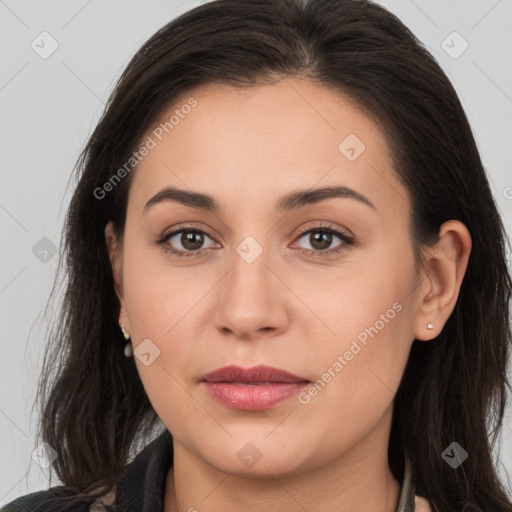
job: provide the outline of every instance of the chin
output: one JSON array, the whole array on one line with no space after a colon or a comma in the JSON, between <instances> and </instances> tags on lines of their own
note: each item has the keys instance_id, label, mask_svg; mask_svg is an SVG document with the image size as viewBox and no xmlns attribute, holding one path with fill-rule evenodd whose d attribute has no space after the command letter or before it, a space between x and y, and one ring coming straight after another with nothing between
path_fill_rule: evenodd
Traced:
<instances>
[{"instance_id":1,"label":"chin","mask_svg":"<svg viewBox=\"0 0 512 512\"><path fill-rule=\"evenodd\" d=\"M268 440L262 439L260 441L232 442L221 450L209 447L201 453L204 459L210 464L225 473L258 479L267 479L271 476L276 477L283 477L306 470L307 460L302 445L294 446L290 445L284 450L281 442L275 443L281 445L280 449Z\"/></svg>"}]
</instances>

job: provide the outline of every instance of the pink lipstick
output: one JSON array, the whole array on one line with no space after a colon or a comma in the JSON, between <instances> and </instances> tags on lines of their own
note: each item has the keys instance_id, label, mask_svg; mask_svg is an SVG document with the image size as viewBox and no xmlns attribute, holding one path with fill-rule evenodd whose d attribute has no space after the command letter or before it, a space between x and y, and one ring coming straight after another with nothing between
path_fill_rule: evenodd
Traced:
<instances>
[{"instance_id":1,"label":"pink lipstick","mask_svg":"<svg viewBox=\"0 0 512 512\"><path fill-rule=\"evenodd\" d=\"M251 368L243 368L236 366L226 366L213 371L204 376L202 383L210 396L222 404L235 409L252 411L268 409L300 392L310 381L302 377L297 376L283 370L263 365L259 365Z\"/></svg>"}]
</instances>

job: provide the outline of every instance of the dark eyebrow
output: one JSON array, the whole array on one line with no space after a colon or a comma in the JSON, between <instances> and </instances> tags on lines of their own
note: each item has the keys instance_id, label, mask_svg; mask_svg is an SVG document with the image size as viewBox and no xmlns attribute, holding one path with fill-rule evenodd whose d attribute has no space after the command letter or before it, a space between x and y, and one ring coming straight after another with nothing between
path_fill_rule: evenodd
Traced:
<instances>
[{"instance_id":1,"label":"dark eyebrow","mask_svg":"<svg viewBox=\"0 0 512 512\"><path fill-rule=\"evenodd\" d=\"M322 188L295 192L282 198L278 204L278 210L283 211L288 211L325 200L333 198L352 198L370 207L376 211L376 208L368 198L347 186L333 186Z\"/></svg>"},{"instance_id":2,"label":"dark eyebrow","mask_svg":"<svg viewBox=\"0 0 512 512\"><path fill-rule=\"evenodd\" d=\"M276 209L279 211L289 211L325 200L333 198L352 198L370 207L376 211L376 208L368 198L348 187L344 186L333 186L319 189L306 190L294 192L284 197L279 201ZM153 205L163 202L172 201L177 202L190 207L217 213L220 211L220 206L213 197L202 193L188 191L172 187L166 187L150 199L143 208L145 212Z\"/></svg>"},{"instance_id":3,"label":"dark eyebrow","mask_svg":"<svg viewBox=\"0 0 512 512\"><path fill-rule=\"evenodd\" d=\"M201 193L188 191L172 187L166 187L150 199L146 204L144 208L144 213L152 206L159 203L172 201L180 203L193 208L200 209L217 213L220 209L218 204L213 197Z\"/></svg>"}]
</instances>

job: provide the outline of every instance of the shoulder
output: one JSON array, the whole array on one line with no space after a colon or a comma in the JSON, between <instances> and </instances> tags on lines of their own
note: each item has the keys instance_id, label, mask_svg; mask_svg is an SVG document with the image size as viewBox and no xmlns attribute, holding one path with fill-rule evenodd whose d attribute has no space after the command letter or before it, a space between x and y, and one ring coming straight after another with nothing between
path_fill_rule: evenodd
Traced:
<instances>
[{"instance_id":1,"label":"shoulder","mask_svg":"<svg viewBox=\"0 0 512 512\"><path fill-rule=\"evenodd\" d=\"M142 509L147 510L158 510L164 495L167 472L172 462L173 453L172 444L172 438L169 432L165 429L163 433L153 440L129 463L125 466L118 476L112 489L105 488L104 494L95 500L91 496L74 494L70 489L63 486L53 487L47 490L34 492L20 497L0 508L0 512L102 512L108 510L111 505L120 506L122 510ZM63 500L64 496L71 500Z\"/></svg>"},{"instance_id":2,"label":"shoulder","mask_svg":"<svg viewBox=\"0 0 512 512\"><path fill-rule=\"evenodd\" d=\"M64 493L58 486L47 490L34 492L27 494L17 498L0 508L0 512L51 512L56 510L56 503L59 498L70 495L69 491ZM85 502L82 504L75 504L74 510L78 512L86 512L89 510L89 506Z\"/></svg>"},{"instance_id":3,"label":"shoulder","mask_svg":"<svg viewBox=\"0 0 512 512\"><path fill-rule=\"evenodd\" d=\"M57 511L64 512L102 512L108 510L108 505L112 505L115 500L116 492L116 486L112 489L96 499L86 496L80 497L67 490L62 487L54 487L47 490L34 492L17 498L4 506L0 508L0 512L53 512ZM71 500L62 500L67 497Z\"/></svg>"}]
</instances>

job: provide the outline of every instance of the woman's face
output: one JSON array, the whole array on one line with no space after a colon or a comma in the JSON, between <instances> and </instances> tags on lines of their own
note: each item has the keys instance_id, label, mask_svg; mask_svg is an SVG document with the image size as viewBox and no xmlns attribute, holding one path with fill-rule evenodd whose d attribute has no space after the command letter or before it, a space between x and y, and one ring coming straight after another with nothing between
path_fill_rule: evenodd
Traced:
<instances>
[{"instance_id":1,"label":"woman's face","mask_svg":"<svg viewBox=\"0 0 512 512\"><path fill-rule=\"evenodd\" d=\"M393 402L417 328L420 288L417 284L409 227L410 205L407 192L395 177L385 140L378 126L334 91L296 78L243 91L227 87L200 87L174 104L146 135L146 154L138 164L130 190L124 239L118 258L112 258L121 304L120 322L131 335L138 371L153 407L174 438L176 456L191 457L226 472L259 476L286 474L318 468L341 456L357 459L363 451L382 454L386 450ZM294 384L277 374L255 374L251 385L237 373L204 382L208 373L231 364L245 369L264 364L296 375Z\"/></svg>"}]
</instances>

